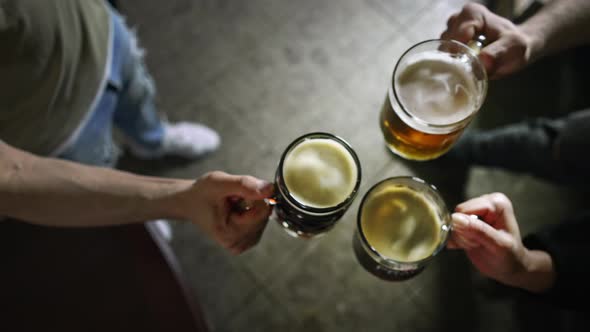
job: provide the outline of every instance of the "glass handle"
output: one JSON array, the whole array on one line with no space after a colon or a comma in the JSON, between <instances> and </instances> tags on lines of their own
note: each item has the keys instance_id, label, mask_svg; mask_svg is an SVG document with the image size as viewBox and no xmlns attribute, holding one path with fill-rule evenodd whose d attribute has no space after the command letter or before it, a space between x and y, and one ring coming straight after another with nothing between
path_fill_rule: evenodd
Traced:
<instances>
[{"instance_id":1,"label":"glass handle","mask_svg":"<svg viewBox=\"0 0 590 332\"><path fill-rule=\"evenodd\" d=\"M486 37L482 34L480 34L474 39L468 42L468 47L470 47L475 53L477 55L479 54L481 50L484 46L486 41Z\"/></svg>"},{"instance_id":2,"label":"glass handle","mask_svg":"<svg viewBox=\"0 0 590 332\"><path fill-rule=\"evenodd\" d=\"M241 198L236 199L230 199L230 208L232 212L239 213L244 213L250 211L253 207L256 201L254 200L248 200ZM271 197L267 198L258 201L263 201L267 206L273 207L278 203L275 197Z\"/></svg>"}]
</instances>

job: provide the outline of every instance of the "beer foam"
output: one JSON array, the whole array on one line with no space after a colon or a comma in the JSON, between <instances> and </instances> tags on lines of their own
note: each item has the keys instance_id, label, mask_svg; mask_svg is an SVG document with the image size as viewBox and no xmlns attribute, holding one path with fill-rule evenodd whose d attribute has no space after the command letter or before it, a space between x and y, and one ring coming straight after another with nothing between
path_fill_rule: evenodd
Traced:
<instances>
[{"instance_id":1,"label":"beer foam","mask_svg":"<svg viewBox=\"0 0 590 332\"><path fill-rule=\"evenodd\" d=\"M402 262L415 262L430 256L440 243L440 229L441 223L432 204L419 193L405 187L386 185L382 188L377 188L365 202L362 211L361 221L363 233L369 244L383 256Z\"/></svg>"},{"instance_id":2,"label":"beer foam","mask_svg":"<svg viewBox=\"0 0 590 332\"><path fill-rule=\"evenodd\" d=\"M357 169L354 159L346 148L334 140L317 138L304 141L291 150L284 160L283 167L283 174L286 186L291 194L296 200L305 205L318 208L332 207L341 203L353 192L357 179Z\"/></svg>"},{"instance_id":3,"label":"beer foam","mask_svg":"<svg viewBox=\"0 0 590 332\"><path fill-rule=\"evenodd\" d=\"M466 63L446 53L438 51L421 52L409 58L406 66L396 79L395 88L399 99L407 111L430 124L443 125L455 123L466 118L475 110L478 93L470 66Z\"/></svg>"}]
</instances>

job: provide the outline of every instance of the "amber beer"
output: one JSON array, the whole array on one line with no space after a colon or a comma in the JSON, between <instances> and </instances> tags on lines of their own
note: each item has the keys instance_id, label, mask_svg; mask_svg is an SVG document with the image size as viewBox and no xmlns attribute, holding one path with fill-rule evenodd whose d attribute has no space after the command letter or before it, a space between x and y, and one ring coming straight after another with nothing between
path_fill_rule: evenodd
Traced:
<instances>
[{"instance_id":1,"label":"amber beer","mask_svg":"<svg viewBox=\"0 0 590 332\"><path fill-rule=\"evenodd\" d=\"M381 129L388 147L395 153L407 159L416 160L429 160L437 158L447 152L452 146L462 132L462 129L458 129L449 133L443 134L433 134L417 130L406 124L398 115L392 106L388 95L383 105L381 113Z\"/></svg>"},{"instance_id":2,"label":"amber beer","mask_svg":"<svg viewBox=\"0 0 590 332\"><path fill-rule=\"evenodd\" d=\"M392 152L404 158L414 160L428 160L437 158L449 150L479 109L485 97L487 86L487 78L485 70L474 53L467 46L457 42L441 40L431 40L417 44L404 53L397 63L393 73L392 82L380 114L380 125L387 145Z\"/></svg>"}]
</instances>

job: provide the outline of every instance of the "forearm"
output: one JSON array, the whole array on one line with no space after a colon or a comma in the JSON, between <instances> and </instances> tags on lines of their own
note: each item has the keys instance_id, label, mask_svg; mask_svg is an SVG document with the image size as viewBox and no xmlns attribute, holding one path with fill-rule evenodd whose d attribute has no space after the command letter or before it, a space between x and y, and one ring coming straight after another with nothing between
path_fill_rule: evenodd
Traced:
<instances>
[{"instance_id":1,"label":"forearm","mask_svg":"<svg viewBox=\"0 0 590 332\"><path fill-rule=\"evenodd\" d=\"M12 148L1 143L0 171L0 215L40 224L62 226L86 226L109 225L144 221L159 218L178 217L173 200L175 195L191 186L193 181L139 176L124 172L104 168L92 167L56 159L38 157Z\"/></svg>"},{"instance_id":2,"label":"forearm","mask_svg":"<svg viewBox=\"0 0 590 332\"><path fill-rule=\"evenodd\" d=\"M555 268L551 257L547 252L539 250L526 250L523 260L524 262L525 270L515 278L514 284L513 286L527 290L534 293L541 293L546 291L552 287L555 281Z\"/></svg>"},{"instance_id":3,"label":"forearm","mask_svg":"<svg viewBox=\"0 0 590 332\"><path fill-rule=\"evenodd\" d=\"M535 15L521 25L521 29L526 35L530 37L530 58L533 60L555 52L590 42L590 1L586 0L553 0L545 6Z\"/></svg>"},{"instance_id":4,"label":"forearm","mask_svg":"<svg viewBox=\"0 0 590 332\"><path fill-rule=\"evenodd\" d=\"M523 243L527 248L546 253L551 257L554 274L554 280L550 288L539 294L544 299L561 307L573 309L589 309L587 298L590 293L590 285L587 281L590 277L590 269L586 263L590 258L590 246L587 235L590 231L590 212L582 210L583 211L573 211L571 216L562 222L548 227L524 238Z\"/></svg>"}]
</instances>

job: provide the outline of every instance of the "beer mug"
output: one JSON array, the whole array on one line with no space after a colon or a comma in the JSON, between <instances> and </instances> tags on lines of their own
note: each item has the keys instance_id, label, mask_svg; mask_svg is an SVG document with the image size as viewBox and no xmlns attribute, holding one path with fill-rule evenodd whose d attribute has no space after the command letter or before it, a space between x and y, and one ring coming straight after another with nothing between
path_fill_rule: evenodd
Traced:
<instances>
[{"instance_id":1,"label":"beer mug","mask_svg":"<svg viewBox=\"0 0 590 332\"><path fill-rule=\"evenodd\" d=\"M275 176L274 219L291 235L296 237L309 238L329 231L344 214L355 198L361 182L361 169L360 162L355 152L347 142L332 134L319 132L307 134L298 138L289 145L282 155Z\"/></svg>"},{"instance_id":2,"label":"beer mug","mask_svg":"<svg viewBox=\"0 0 590 332\"><path fill-rule=\"evenodd\" d=\"M451 218L444 202L435 187L416 177L393 177L384 180L373 186L364 196L358 211L357 222L357 228L353 238L353 249L360 264L369 272L382 279L390 281L402 281L413 277L421 272L429 261L434 257L445 247L451 228Z\"/></svg>"},{"instance_id":3,"label":"beer mug","mask_svg":"<svg viewBox=\"0 0 590 332\"><path fill-rule=\"evenodd\" d=\"M487 90L487 74L477 55L486 37L479 36L477 40L467 45L451 40L427 40L412 46L398 60L394 70L387 96L381 111L380 124L388 148L394 153L406 159L415 160L429 160L437 158L449 150L475 115L484 101Z\"/></svg>"}]
</instances>

